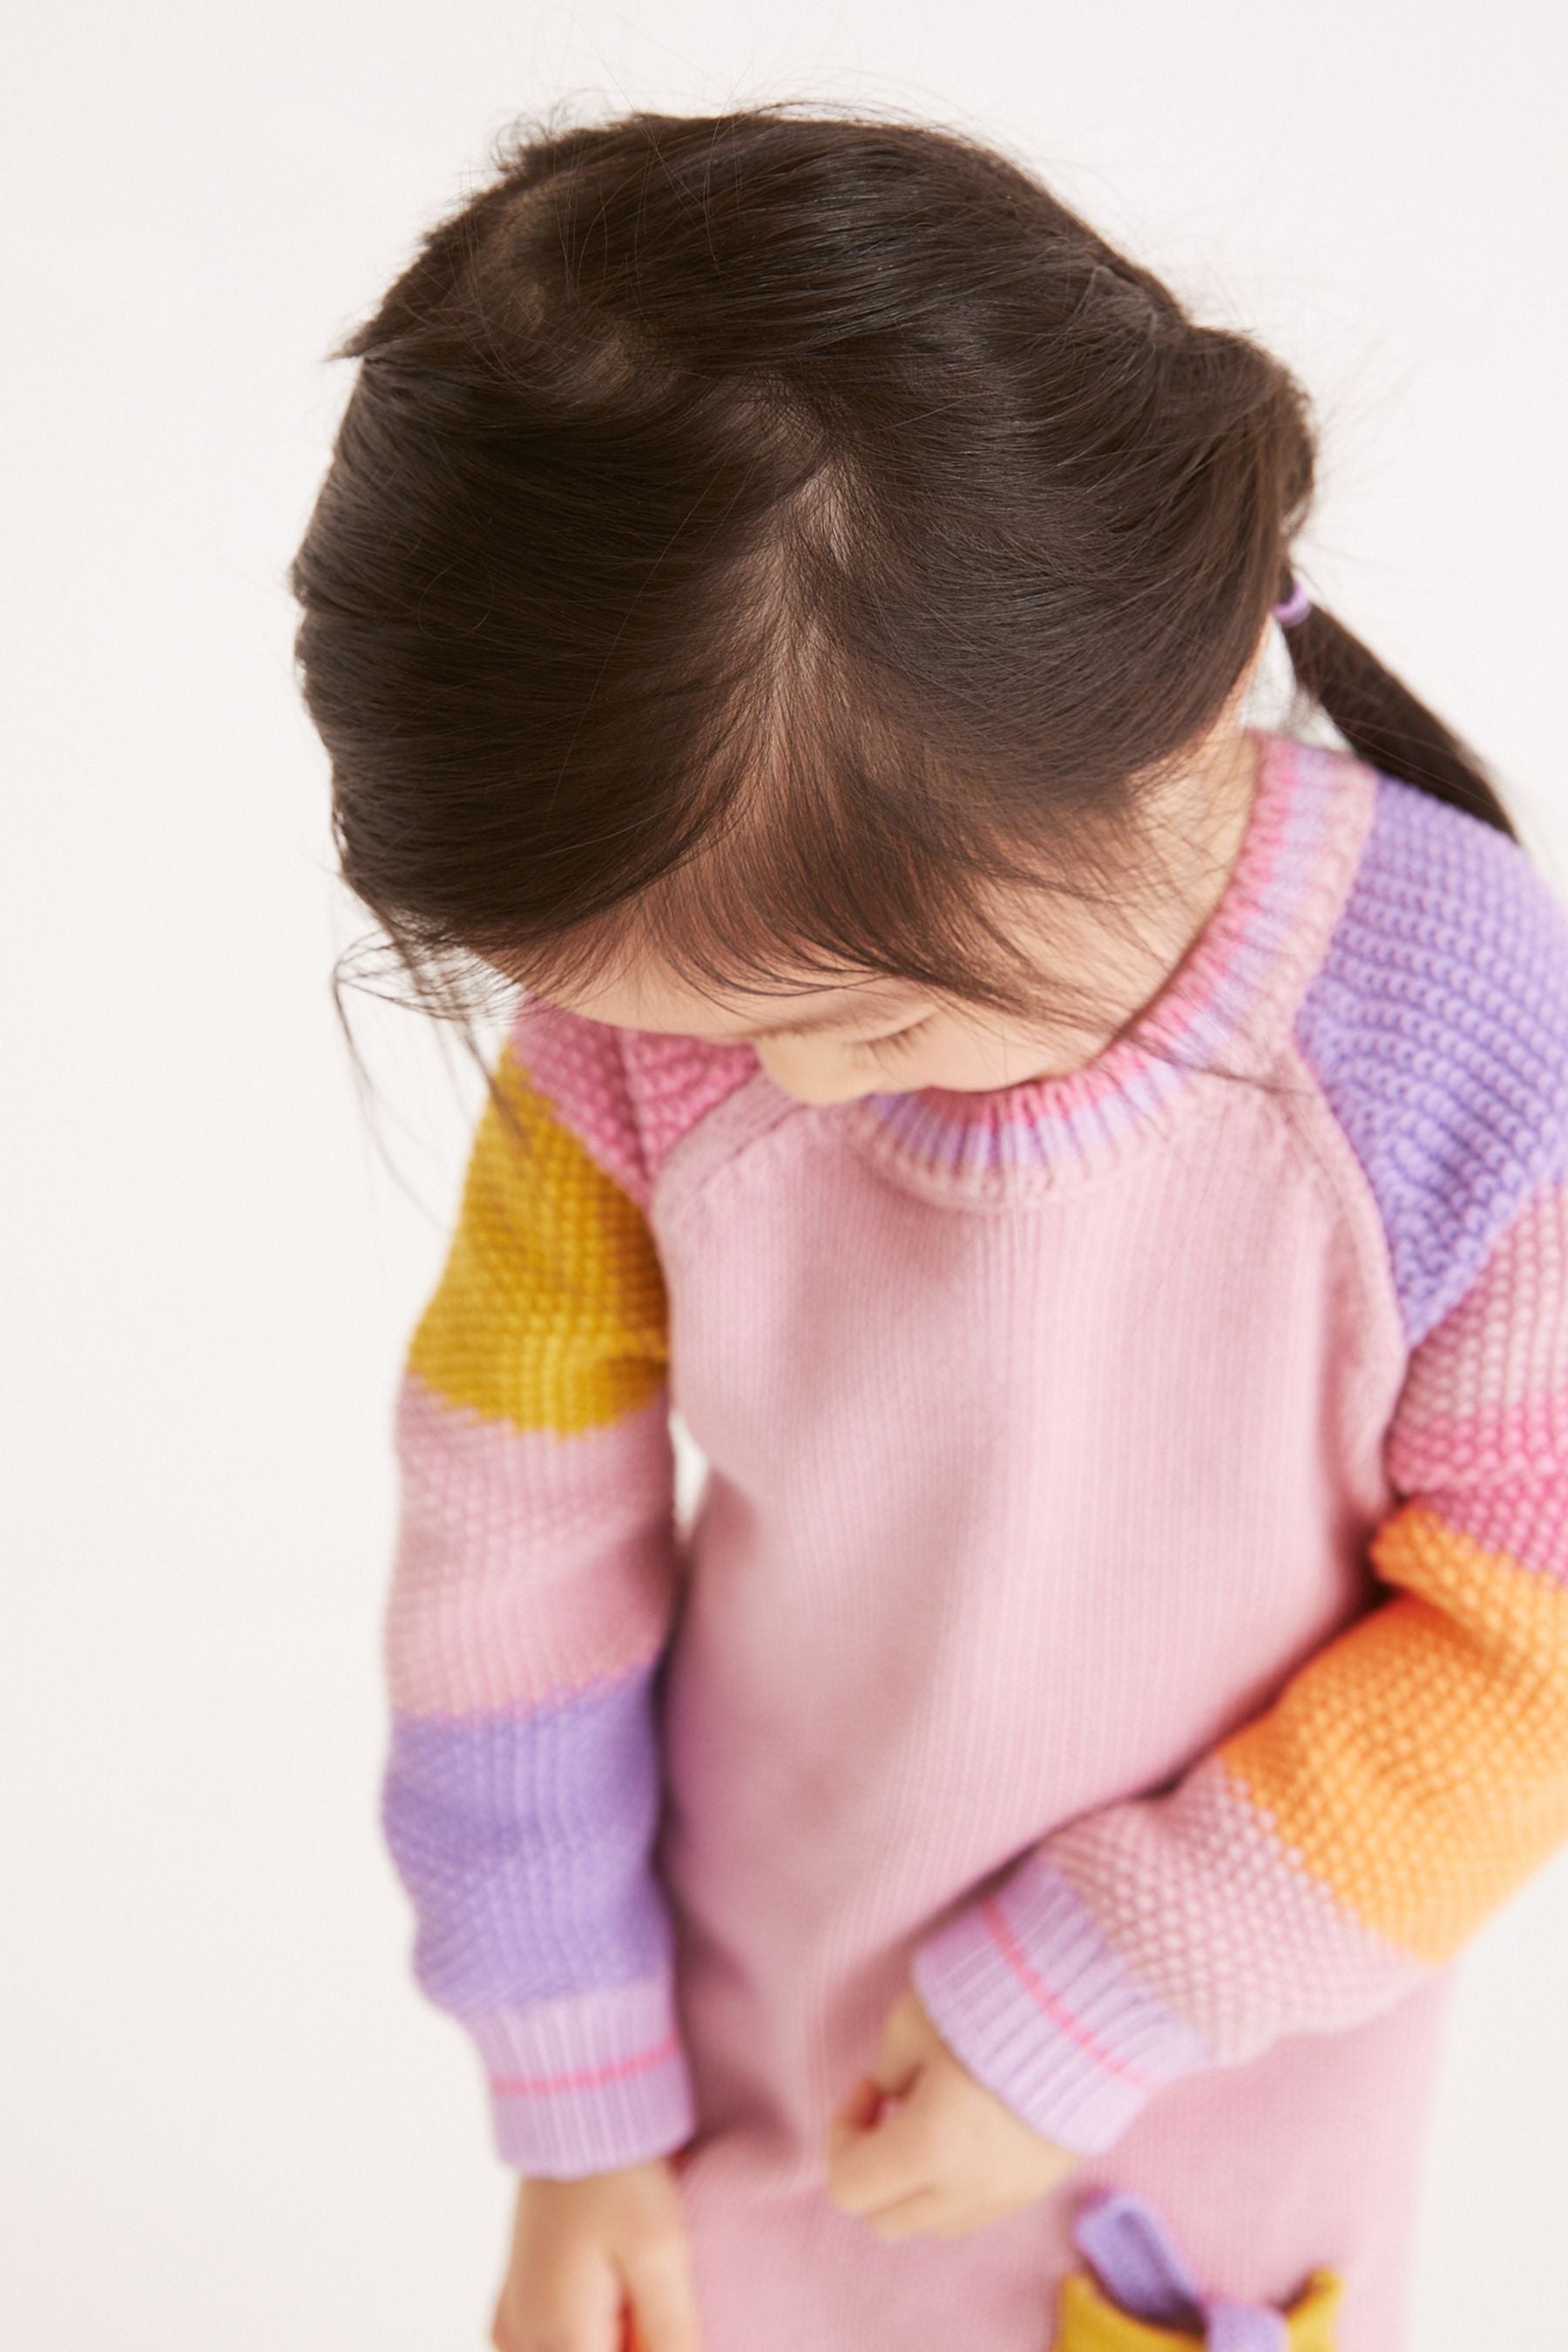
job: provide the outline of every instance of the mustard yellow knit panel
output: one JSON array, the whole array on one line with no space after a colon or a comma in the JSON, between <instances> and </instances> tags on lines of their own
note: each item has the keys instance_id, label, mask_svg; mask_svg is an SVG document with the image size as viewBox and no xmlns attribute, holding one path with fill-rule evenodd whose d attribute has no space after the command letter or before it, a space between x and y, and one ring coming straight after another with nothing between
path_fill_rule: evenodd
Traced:
<instances>
[{"instance_id":1,"label":"mustard yellow knit panel","mask_svg":"<svg viewBox=\"0 0 1568 2352\"><path fill-rule=\"evenodd\" d=\"M665 1285L652 1236L638 1205L600 1168L506 1047L492 1071L499 1088L522 1125L521 1143L507 1129L493 1100L488 1097L475 1130L457 1223L441 1276L409 1343L407 1368L447 1402L525 1430L574 1433L607 1423L647 1402L667 1375L668 1315Z\"/></svg>"},{"instance_id":2,"label":"mustard yellow knit panel","mask_svg":"<svg viewBox=\"0 0 1568 2352\"><path fill-rule=\"evenodd\" d=\"M1051 2352L1201 2352L1202 2338L1194 2334L1165 2328L1128 2315L1109 2301L1089 2273L1080 2272L1068 2274L1060 2286ZM1299 2298L1285 2315L1289 2352L1335 2352L1336 2326L1343 2284L1337 2272L1322 2267L1314 2271Z\"/></svg>"}]
</instances>

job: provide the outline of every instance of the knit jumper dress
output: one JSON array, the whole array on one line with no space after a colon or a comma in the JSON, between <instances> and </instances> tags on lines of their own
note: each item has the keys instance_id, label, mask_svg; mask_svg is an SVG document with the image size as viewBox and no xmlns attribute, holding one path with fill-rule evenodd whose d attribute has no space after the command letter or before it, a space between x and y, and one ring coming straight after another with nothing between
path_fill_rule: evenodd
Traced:
<instances>
[{"instance_id":1,"label":"knit jumper dress","mask_svg":"<svg viewBox=\"0 0 1568 2352\"><path fill-rule=\"evenodd\" d=\"M1094 2352L1199 2341L1119 2313L1089 2276L1073 2221L1095 2191L1148 2200L1212 2294L1289 2315L1325 2271L1339 2296L1333 2325L1244 2340L1404 2352L1411 2234L1451 1961L1479 1926L1568 1839L1568 917L1521 845L1479 819L1342 753L1256 728L1259 765L1244 840L1217 907L1140 1019L1080 1070L979 1094L930 1087L806 1107L773 1083L751 1048L617 1027L525 998L494 1066L522 1139L483 1108L446 1265L412 1339L395 1403L402 1517L384 1625L391 1724L381 1822L415 1913L414 1978L478 2050L500 2157L524 2173L571 2178L676 2151L706 2352ZM826 2133L910 1979L950 2049L1009 2109L1081 2161L1052 2193L979 2232L884 2242L826 2193ZM673 1408L707 1464L696 1508L677 1512Z\"/></svg>"}]
</instances>

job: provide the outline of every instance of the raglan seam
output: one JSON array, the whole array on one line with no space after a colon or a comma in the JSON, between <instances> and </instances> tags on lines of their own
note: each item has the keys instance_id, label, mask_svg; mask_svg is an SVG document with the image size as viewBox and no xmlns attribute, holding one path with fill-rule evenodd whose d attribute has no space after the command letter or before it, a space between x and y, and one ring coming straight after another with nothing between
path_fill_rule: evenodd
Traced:
<instances>
[{"instance_id":1,"label":"raglan seam","mask_svg":"<svg viewBox=\"0 0 1568 2352\"><path fill-rule=\"evenodd\" d=\"M1341 1148L1331 1160L1314 1129L1314 1119L1299 1108L1300 1097L1294 1090L1282 1098L1288 1107L1279 1114L1289 1135L1294 1155L1331 1214L1346 1259L1357 1272L1358 1311L1347 1327L1369 1336L1358 1349L1357 1372L1370 1380L1374 1365L1371 1336L1381 1318L1397 1337L1402 1361L1406 1366L1412 1351L1405 1331L1387 1224L1373 1182L1321 1078L1292 1025L1283 1056L1302 1074L1317 1117L1329 1120ZM1365 1231L1376 1235L1376 1263L1370 1264Z\"/></svg>"},{"instance_id":2,"label":"raglan seam","mask_svg":"<svg viewBox=\"0 0 1568 2352\"><path fill-rule=\"evenodd\" d=\"M637 1164L641 1178L641 1196L637 1204L646 1222L651 1224L650 1211L654 1179L640 1108L633 1085L626 1050L625 1029L619 1024L612 1024L616 1065L619 1073L621 1091L626 1107L628 1128L635 1140Z\"/></svg>"}]
</instances>

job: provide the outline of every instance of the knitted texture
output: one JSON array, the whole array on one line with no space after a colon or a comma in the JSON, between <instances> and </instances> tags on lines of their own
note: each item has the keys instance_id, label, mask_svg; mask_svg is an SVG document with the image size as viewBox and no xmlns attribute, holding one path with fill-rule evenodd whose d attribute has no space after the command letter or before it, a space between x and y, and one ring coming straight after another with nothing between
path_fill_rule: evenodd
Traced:
<instances>
[{"instance_id":1,"label":"knitted texture","mask_svg":"<svg viewBox=\"0 0 1568 2352\"><path fill-rule=\"evenodd\" d=\"M1256 803L1222 902L1145 1015L1084 1070L977 1097L930 1088L810 1109L773 1087L750 1049L622 1029L525 1002L494 1067L500 1096L479 1118L447 1261L411 1341L395 1416L402 1510L384 1636L392 1721L382 1821L416 1915L415 1977L471 2033L489 2083L497 2149L523 2171L568 2178L681 2148L703 2307L721 2352L810 2340L823 2352L904 2352L969 2331L993 2352L1038 2352L1072 2253L1055 2206L962 2241L878 2248L822 2195L825 2130L910 1977L962 2063L1027 2124L1163 2198L1218 2293L1287 2307L1312 2267L1333 2264L1346 2295L1336 2352L1397 2352L1403 2227L1428 2062L1422 1990L1568 1832L1568 919L1517 845L1463 813L1344 756L1261 735ZM694 1525L675 1521L672 1403L710 1465ZM1258 2192L1259 2151L1289 2147L1290 2199Z\"/></svg>"},{"instance_id":2,"label":"knitted texture","mask_svg":"<svg viewBox=\"0 0 1568 2352\"><path fill-rule=\"evenodd\" d=\"M532 2168L573 2173L624 2162L687 2136L693 2119L689 2077L674 2021L668 1916L647 1864L659 1786L650 1688L667 1629L674 1560L664 1291L657 1256L633 1193L645 1186L613 1032L590 1032L574 1061L579 1120L605 1165L560 1120L509 1049L476 1134L453 1247L410 1347L397 1422L405 1507L385 1648L395 1720L383 1817L420 1919L414 1969L424 1990L468 2021L489 2070L501 2145ZM519 1531L527 1540L528 1574L516 1573Z\"/></svg>"},{"instance_id":3,"label":"knitted texture","mask_svg":"<svg viewBox=\"0 0 1568 2352\"><path fill-rule=\"evenodd\" d=\"M1047 2136L1083 2150L1108 2146L1159 2084L1196 2063L1243 2058L1283 2032L1344 2026L1397 1996L1466 1939L1568 1834L1568 961L1563 909L1513 844L1397 780L1385 779L1353 890L1295 1024L1296 1040L1363 1167L1380 1211L1411 1360L1387 1435L1387 1469L1401 1503L1369 1538L1387 1600L1306 1663L1270 1707L1219 1742L1171 1791L1103 1808L1045 1838L1007 1883L921 1946L915 1980L952 2045Z\"/></svg>"}]
</instances>

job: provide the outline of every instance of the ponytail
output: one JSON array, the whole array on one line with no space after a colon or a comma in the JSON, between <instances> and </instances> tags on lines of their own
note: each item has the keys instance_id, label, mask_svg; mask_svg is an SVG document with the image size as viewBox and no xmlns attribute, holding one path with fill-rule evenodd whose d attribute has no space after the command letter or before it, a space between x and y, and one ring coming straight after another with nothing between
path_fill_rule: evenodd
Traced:
<instances>
[{"instance_id":1,"label":"ponytail","mask_svg":"<svg viewBox=\"0 0 1568 2352\"><path fill-rule=\"evenodd\" d=\"M1300 620L1286 623L1285 635L1298 685L1319 703L1355 754L1375 769L1403 780L1471 814L1517 841L1517 831L1479 758L1393 675L1335 616L1314 602Z\"/></svg>"}]
</instances>

